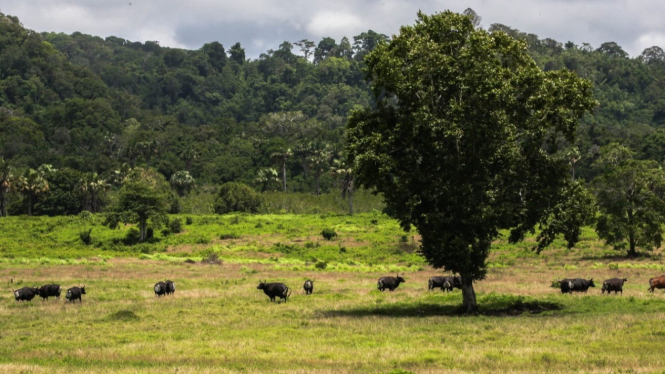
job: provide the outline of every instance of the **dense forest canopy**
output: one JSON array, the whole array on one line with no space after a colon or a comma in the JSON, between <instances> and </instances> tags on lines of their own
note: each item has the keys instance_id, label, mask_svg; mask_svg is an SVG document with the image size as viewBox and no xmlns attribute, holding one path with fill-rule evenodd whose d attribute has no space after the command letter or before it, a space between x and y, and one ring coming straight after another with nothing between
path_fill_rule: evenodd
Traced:
<instances>
[{"instance_id":1,"label":"dense forest canopy","mask_svg":"<svg viewBox=\"0 0 665 374\"><path fill-rule=\"evenodd\" d=\"M218 42L209 42L196 51L161 47L157 41L133 42L112 36L104 38L82 34L38 33L24 28L16 17L0 14L0 155L16 174L35 172L42 165L107 181L111 185L116 177L134 165L155 169L168 180L187 171L198 185L240 181L262 189L281 190L286 178L288 191L324 193L332 190L334 173L327 172L341 157L344 139L344 126L351 109L373 104L370 86L363 77L364 57L388 36L370 30L352 38L288 41L249 60L239 42L226 47ZM573 163L577 177L589 180L596 176L593 166L602 146L617 141L632 149L639 159L665 160L665 133L661 128L665 121L665 52L659 47L649 48L633 59L618 45L611 41L594 48L587 44L564 43L519 31L498 23L488 27L490 32L501 31L526 42L535 61L542 70L568 69L594 82L594 95L601 105L583 119L577 139L579 152Z\"/></svg>"}]
</instances>

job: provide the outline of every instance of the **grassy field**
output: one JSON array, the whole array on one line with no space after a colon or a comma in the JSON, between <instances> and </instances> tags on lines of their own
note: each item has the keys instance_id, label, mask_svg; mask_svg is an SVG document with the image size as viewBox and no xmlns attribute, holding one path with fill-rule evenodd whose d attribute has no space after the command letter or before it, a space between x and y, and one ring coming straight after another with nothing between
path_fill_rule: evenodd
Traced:
<instances>
[{"instance_id":1,"label":"grassy field","mask_svg":"<svg viewBox=\"0 0 665 374\"><path fill-rule=\"evenodd\" d=\"M0 220L0 281L7 291L0 294L0 373L223 373L232 372L329 373L457 373L461 372L560 373L665 373L665 294L646 292L648 278L665 272L660 253L638 259L624 260L621 254L602 246L591 230L586 230L578 249L567 251L558 243L538 257L528 250L534 239L513 247L501 239L495 243L487 279L476 284L482 315L476 318L457 315L461 292L427 291L427 278L440 273L426 266L414 251L417 235L404 235L395 222L376 212L351 217L319 215L193 216L183 233L162 236L158 229L153 244L125 245L122 241L131 227L111 231L99 225L100 217L10 218ZM81 305L68 305L61 300L15 303L10 288L57 282L66 287L85 284L88 292ZM586 294L562 295L550 286L553 280L565 277L592 277L598 281L616 276L629 278L622 296L600 296L600 282ZM260 279L284 282L294 290L288 303L271 303L256 287ZM376 291L377 277L404 270L407 282L391 294ZM169 278L178 284L175 296L156 298L151 288L155 282ZM78 238L79 230L93 228L93 243L87 247ZM315 294L306 297L301 286L306 278L315 279ZM325 241L319 233L325 228L333 228L339 235L334 241ZM222 265L210 265L199 262L213 254L222 259Z\"/></svg>"}]
</instances>

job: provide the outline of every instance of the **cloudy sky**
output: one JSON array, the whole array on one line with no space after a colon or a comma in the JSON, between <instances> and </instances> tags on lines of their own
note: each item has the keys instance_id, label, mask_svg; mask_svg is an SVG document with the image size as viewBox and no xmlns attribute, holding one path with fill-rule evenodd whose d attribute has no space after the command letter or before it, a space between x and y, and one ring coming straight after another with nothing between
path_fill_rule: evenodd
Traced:
<instances>
[{"instance_id":1,"label":"cloudy sky","mask_svg":"<svg viewBox=\"0 0 665 374\"><path fill-rule=\"evenodd\" d=\"M616 41L632 56L639 55L645 48L655 45L665 48L665 1L661 0L385 0L188 0L1 0L0 12L19 17L24 26L33 30L71 33L76 31L104 37L112 35L135 41L157 40L163 46L197 49L207 42L218 40L227 48L239 41L246 48L248 57L255 57L269 49L276 49L281 42L308 39L318 42L322 37L329 36L338 40L345 36L351 37L369 29L389 35L397 34L401 25L412 24L419 9L429 14L448 9L459 12L469 7L475 10L482 18L482 27L487 28L493 23L501 23L517 29L564 42L570 40L578 44L586 42L596 48L603 42Z\"/></svg>"}]
</instances>

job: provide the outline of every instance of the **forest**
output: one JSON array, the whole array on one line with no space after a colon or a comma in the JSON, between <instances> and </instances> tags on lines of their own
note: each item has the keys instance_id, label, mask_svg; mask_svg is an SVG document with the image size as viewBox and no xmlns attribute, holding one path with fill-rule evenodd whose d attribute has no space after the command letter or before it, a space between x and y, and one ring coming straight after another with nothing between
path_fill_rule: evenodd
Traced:
<instances>
[{"instance_id":1,"label":"forest","mask_svg":"<svg viewBox=\"0 0 665 374\"><path fill-rule=\"evenodd\" d=\"M226 48L219 42L209 42L196 51L161 47L158 41L134 42L111 36L105 38L77 33L38 33L24 28L17 17L0 14L0 166L37 184L23 191L3 182L1 214L76 214L84 210L99 211L107 204L103 196L85 191L117 189L123 177L135 166L156 170L182 196L192 189L213 191L225 182L243 182L262 192L280 190L313 194L338 192L347 167L343 154L347 116L354 109L372 105L375 101L364 75L364 56L391 37L369 30L351 38L287 41L251 60L238 42ZM571 160L574 176L590 182L606 169L598 165L602 147L619 142L635 159L662 162L665 157L665 133L660 127L665 121L665 54L660 47L647 48L640 56L631 57L617 44L610 41L598 46L562 42L516 30L501 24L491 24L489 32L501 31L527 43L529 53L543 71L567 69L592 82L598 106L581 120Z\"/></svg>"}]
</instances>

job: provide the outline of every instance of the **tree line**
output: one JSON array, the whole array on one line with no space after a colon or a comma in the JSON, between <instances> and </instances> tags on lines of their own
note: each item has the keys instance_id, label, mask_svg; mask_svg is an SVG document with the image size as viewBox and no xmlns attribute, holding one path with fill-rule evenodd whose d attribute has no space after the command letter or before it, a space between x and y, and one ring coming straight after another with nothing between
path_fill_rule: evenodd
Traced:
<instances>
[{"instance_id":1,"label":"tree line","mask_svg":"<svg viewBox=\"0 0 665 374\"><path fill-rule=\"evenodd\" d=\"M254 59L248 59L239 42L226 49L220 42L209 42L196 51L161 47L157 41L133 42L112 36L105 38L81 34L38 33L25 29L15 16L0 16L0 214L75 214L84 210L98 212L105 209L107 191L118 191L137 168L162 175L173 196L183 196L199 186L241 182L259 191L273 190L321 193L340 191L351 198L354 188L354 172L345 150L345 124L350 113L362 107L376 107L382 98L371 93L377 82L365 79L366 59L377 47L391 41L387 36L371 30L338 42L333 39L288 41ZM488 26L487 33L503 33L526 44L526 52L542 72L570 71L592 83L593 96L599 104L582 116L564 156L572 179L583 187L592 187L594 200L603 213L598 220L599 233L610 243L635 253L637 247L660 246L659 220L663 214L645 206L659 207L658 169L665 158L665 132L659 128L665 119L665 96L662 90L665 73L665 53L658 47L647 48L641 55L631 59L616 43L609 42L595 48L587 44L563 43L496 24ZM565 223L591 215L587 210L573 217L551 215L562 231ZM626 213L628 227L612 217L612 209ZM480 27L480 16L468 11L475 27ZM565 233L572 244L578 233L572 228Z\"/></svg>"}]
</instances>

